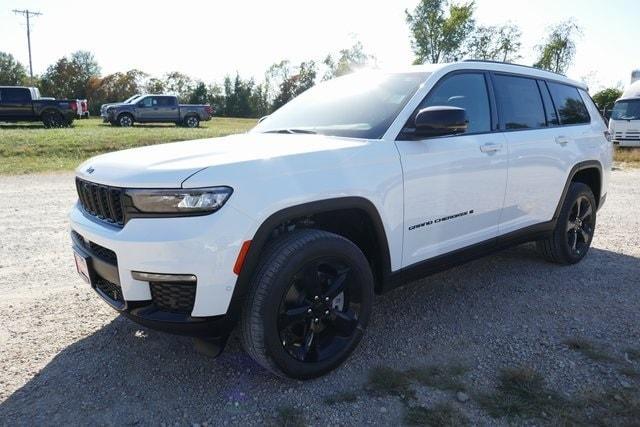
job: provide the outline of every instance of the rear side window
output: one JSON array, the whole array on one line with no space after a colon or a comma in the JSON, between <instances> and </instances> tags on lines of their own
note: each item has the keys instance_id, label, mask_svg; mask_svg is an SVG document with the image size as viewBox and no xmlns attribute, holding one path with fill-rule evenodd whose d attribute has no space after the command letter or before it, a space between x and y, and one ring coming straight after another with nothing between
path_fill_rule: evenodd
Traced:
<instances>
[{"instance_id":1,"label":"rear side window","mask_svg":"<svg viewBox=\"0 0 640 427\"><path fill-rule=\"evenodd\" d=\"M546 127L545 111L536 80L528 78L502 75L495 75L494 78L496 97L498 108L501 113L505 128L506 130L522 129Z\"/></svg>"},{"instance_id":2,"label":"rear side window","mask_svg":"<svg viewBox=\"0 0 640 427\"><path fill-rule=\"evenodd\" d=\"M31 98L29 90L25 88L4 88L0 90L0 98L2 102L9 103L19 103L30 102Z\"/></svg>"},{"instance_id":3,"label":"rear side window","mask_svg":"<svg viewBox=\"0 0 640 427\"><path fill-rule=\"evenodd\" d=\"M558 112L560 124L564 125L586 123L590 123L590 117L588 111L575 87L557 83L549 82L548 85L552 98Z\"/></svg>"},{"instance_id":4,"label":"rear side window","mask_svg":"<svg viewBox=\"0 0 640 427\"><path fill-rule=\"evenodd\" d=\"M169 97L161 97L157 98L157 105L161 107L169 107L175 105L175 98Z\"/></svg>"},{"instance_id":5,"label":"rear side window","mask_svg":"<svg viewBox=\"0 0 640 427\"><path fill-rule=\"evenodd\" d=\"M484 75L479 73L464 73L447 77L442 81L430 92L414 114L421 109L432 106L451 106L465 109L467 115L468 123L467 133L474 133L489 132L491 129L491 118L487 88Z\"/></svg>"}]
</instances>

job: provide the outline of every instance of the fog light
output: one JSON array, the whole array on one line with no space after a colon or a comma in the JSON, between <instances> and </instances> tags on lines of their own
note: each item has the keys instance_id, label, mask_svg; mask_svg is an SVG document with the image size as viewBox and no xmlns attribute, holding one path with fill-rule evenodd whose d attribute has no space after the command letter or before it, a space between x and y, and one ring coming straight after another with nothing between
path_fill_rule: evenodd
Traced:
<instances>
[{"instance_id":1,"label":"fog light","mask_svg":"<svg viewBox=\"0 0 640 427\"><path fill-rule=\"evenodd\" d=\"M187 274L173 274L153 273L133 271L131 274L133 279L140 281L153 282L186 282L191 283L196 282L196 276Z\"/></svg>"}]
</instances>

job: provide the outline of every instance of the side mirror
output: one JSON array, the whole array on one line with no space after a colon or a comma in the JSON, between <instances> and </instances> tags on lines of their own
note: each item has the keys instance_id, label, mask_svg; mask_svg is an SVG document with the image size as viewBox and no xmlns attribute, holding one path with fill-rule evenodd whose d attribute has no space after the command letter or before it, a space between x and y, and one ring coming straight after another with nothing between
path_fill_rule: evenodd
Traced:
<instances>
[{"instance_id":1,"label":"side mirror","mask_svg":"<svg viewBox=\"0 0 640 427\"><path fill-rule=\"evenodd\" d=\"M465 110L457 107L443 106L432 106L420 110L416 116L415 121L415 134L419 136L440 136L460 134L466 132L468 123Z\"/></svg>"}]
</instances>

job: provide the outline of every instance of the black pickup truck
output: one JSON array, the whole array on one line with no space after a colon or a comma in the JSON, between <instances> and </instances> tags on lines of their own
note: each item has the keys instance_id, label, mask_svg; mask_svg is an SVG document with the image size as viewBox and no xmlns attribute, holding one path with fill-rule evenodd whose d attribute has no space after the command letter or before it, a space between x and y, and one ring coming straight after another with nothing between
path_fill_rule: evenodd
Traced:
<instances>
[{"instance_id":1,"label":"black pickup truck","mask_svg":"<svg viewBox=\"0 0 640 427\"><path fill-rule=\"evenodd\" d=\"M38 88L32 87L0 86L0 122L38 121L42 121L47 128L69 126L77 115L77 104L76 100L57 100L50 98L41 97Z\"/></svg>"}]
</instances>

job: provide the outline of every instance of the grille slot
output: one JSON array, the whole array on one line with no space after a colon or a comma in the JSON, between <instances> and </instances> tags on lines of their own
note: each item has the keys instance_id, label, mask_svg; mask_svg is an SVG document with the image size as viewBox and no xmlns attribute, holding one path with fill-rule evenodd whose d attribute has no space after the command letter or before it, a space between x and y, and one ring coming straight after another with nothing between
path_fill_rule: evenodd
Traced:
<instances>
[{"instance_id":1,"label":"grille slot","mask_svg":"<svg viewBox=\"0 0 640 427\"><path fill-rule=\"evenodd\" d=\"M168 283L150 282L150 289L153 302L158 309L177 313L190 314L193 309L196 291L196 283Z\"/></svg>"},{"instance_id":2,"label":"grille slot","mask_svg":"<svg viewBox=\"0 0 640 427\"><path fill-rule=\"evenodd\" d=\"M111 282L101 277L98 277L95 282L95 287L98 289L111 300L118 303L124 303L121 286Z\"/></svg>"},{"instance_id":3,"label":"grille slot","mask_svg":"<svg viewBox=\"0 0 640 427\"><path fill-rule=\"evenodd\" d=\"M112 264L117 265L117 257L115 252L96 243L89 241L85 239L78 233L74 229L71 232L75 240L83 247L91 252L92 254L101 259Z\"/></svg>"},{"instance_id":4,"label":"grille slot","mask_svg":"<svg viewBox=\"0 0 640 427\"><path fill-rule=\"evenodd\" d=\"M123 191L121 188L107 186L93 183L77 178L76 179L76 187L80 203L85 212L105 222L121 227L124 225Z\"/></svg>"}]
</instances>

